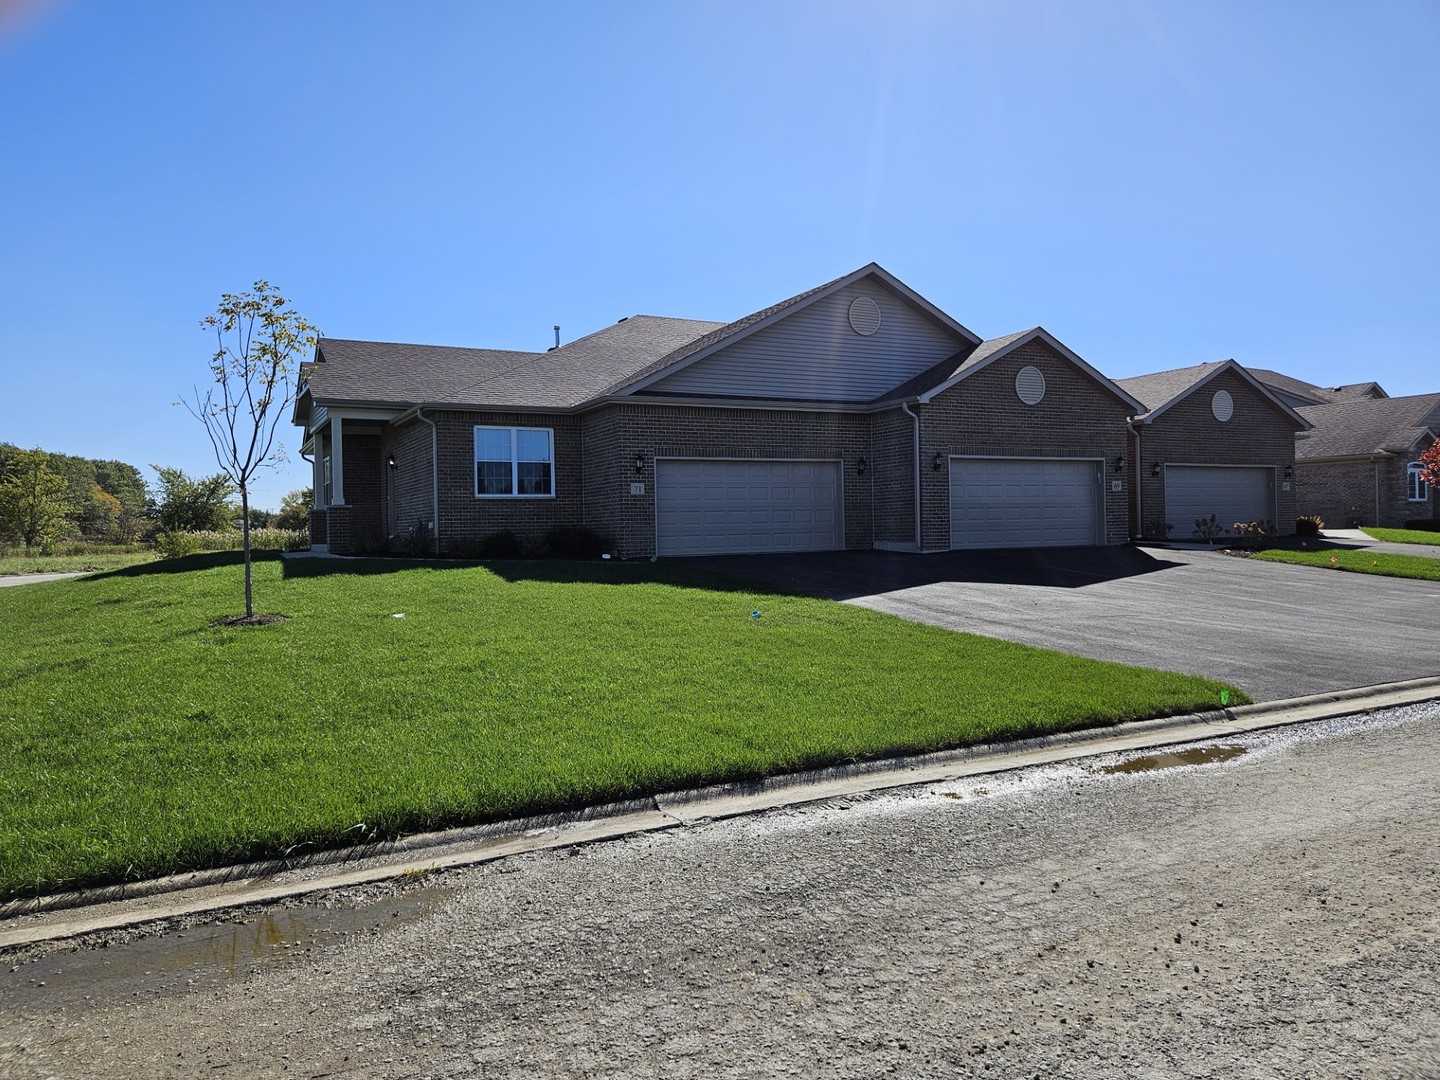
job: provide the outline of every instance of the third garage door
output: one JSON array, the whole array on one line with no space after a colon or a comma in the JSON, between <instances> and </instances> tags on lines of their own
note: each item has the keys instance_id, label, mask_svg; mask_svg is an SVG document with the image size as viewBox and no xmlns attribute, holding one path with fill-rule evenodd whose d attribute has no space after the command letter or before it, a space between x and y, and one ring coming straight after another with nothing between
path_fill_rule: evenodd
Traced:
<instances>
[{"instance_id":1,"label":"third garage door","mask_svg":"<svg viewBox=\"0 0 1440 1080\"><path fill-rule=\"evenodd\" d=\"M1273 521L1275 517L1273 486L1274 469L1267 467L1167 465L1164 471L1165 485L1166 521L1172 524L1170 539L1185 541L1192 539L1198 520L1214 514L1223 535L1232 535L1235 522Z\"/></svg>"},{"instance_id":2,"label":"third garage door","mask_svg":"<svg viewBox=\"0 0 1440 1080\"><path fill-rule=\"evenodd\" d=\"M950 462L951 548L963 548L1092 545L1104 542L1098 531L1100 493L1096 461L1057 459L952 458Z\"/></svg>"},{"instance_id":3,"label":"third garage door","mask_svg":"<svg viewBox=\"0 0 1440 1080\"><path fill-rule=\"evenodd\" d=\"M671 460L656 461L657 552L661 555L684 555L831 550L844 547L841 505L840 467L838 462L799 460Z\"/></svg>"}]
</instances>

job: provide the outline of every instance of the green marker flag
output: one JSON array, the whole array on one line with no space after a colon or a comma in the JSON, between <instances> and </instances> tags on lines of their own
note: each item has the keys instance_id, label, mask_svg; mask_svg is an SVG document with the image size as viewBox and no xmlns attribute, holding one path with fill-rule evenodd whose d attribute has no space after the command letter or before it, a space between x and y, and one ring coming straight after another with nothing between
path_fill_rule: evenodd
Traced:
<instances>
[{"instance_id":1,"label":"green marker flag","mask_svg":"<svg viewBox=\"0 0 1440 1080\"><path fill-rule=\"evenodd\" d=\"M1222 690L1220 696L1220 702L1223 708L1228 705L1230 694L1229 690Z\"/></svg>"}]
</instances>

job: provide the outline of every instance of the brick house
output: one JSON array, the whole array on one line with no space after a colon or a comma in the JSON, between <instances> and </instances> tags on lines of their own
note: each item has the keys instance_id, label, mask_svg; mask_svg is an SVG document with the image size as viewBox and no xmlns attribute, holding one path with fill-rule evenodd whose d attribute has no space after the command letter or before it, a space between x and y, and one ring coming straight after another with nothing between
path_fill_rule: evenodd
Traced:
<instances>
[{"instance_id":1,"label":"brick house","mask_svg":"<svg viewBox=\"0 0 1440 1080\"><path fill-rule=\"evenodd\" d=\"M1400 528L1409 520L1435 520L1438 509L1433 492L1419 475L1418 458L1440 433L1440 393L1392 398L1374 381L1326 388L1273 371L1261 369L1253 374L1306 418L1312 429L1297 436L1296 455L1297 508L1300 515L1317 516L1333 527L1363 525Z\"/></svg>"},{"instance_id":2,"label":"brick house","mask_svg":"<svg viewBox=\"0 0 1440 1080\"><path fill-rule=\"evenodd\" d=\"M1311 424L1277 393L1232 359L1119 380L1118 385L1145 404L1145 410L1133 419L1128 452L1136 468L1130 520L1133 535L1157 539L1190 540L1199 532L1199 521L1213 515L1221 537L1234 536L1233 526L1240 522L1271 522L1279 535L1294 534L1297 511L1295 483L1297 432L1308 430Z\"/></svg>"},{"instance_id":3,"label":"brick house","mask_svg":"<svg viewBox=\"0 0 1440 1080\"><path fill-rule=\"evenodd\" d=\"M729 324L636 315L544 354L324 339L303 371L294 417L315 467L312 543L339 554L375 550L420 525L440 553L461 553L500 529L535 539L560 526L590 527L621 557L880 548L903 550L1124 543L1128 537L1127 420L1144 406L1040 327L985 342L883 269L871 265Z\"/></svg>"}]
</instances>

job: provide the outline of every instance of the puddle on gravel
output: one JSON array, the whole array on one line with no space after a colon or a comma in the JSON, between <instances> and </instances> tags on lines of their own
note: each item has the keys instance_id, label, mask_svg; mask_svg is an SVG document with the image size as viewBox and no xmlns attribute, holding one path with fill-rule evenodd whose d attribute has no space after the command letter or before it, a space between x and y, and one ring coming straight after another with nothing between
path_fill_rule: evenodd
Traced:
<instances>
[{"instance_id":1,"label":"puddle on gravel","mask_svg":"<svg viewBox=\"0 0 1440 1080\"><path fill-rule=\"evenodd\" d=\"M1200 765L1228 761L1247 753L1248 749L1244 746L1228 745L1191 748L1186 750L1137 757L1105 767L1099 771L1108 774L1133 774L1187 766Z\"/></svg>"},{"instance_id":2,"label":"puddle on gravel","mask_svg":"<svg viewBox=\"0 0 1440 1080\"><path fill-rule=\"evenodd\" d=\"M179 929L122 943L86 948L42 957L31 962L8 961L0 971L0 1014L61 1008L80 1009L204 989L263 968L279 966L358 934L412 922L438 907L457 890L453 888L428 887L358 905L329 908L312 905L272 909L255 916Z\"/></svg>"}]
</instances>

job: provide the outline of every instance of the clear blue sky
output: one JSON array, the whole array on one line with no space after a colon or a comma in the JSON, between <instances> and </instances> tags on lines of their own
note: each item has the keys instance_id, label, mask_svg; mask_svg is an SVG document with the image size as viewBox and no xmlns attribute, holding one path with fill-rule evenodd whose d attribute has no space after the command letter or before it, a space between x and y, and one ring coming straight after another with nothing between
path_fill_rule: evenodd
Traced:
<instances>
[{"instance_id":1,"label":"clear blue sky","mask_svg":"<svg viewBox=\"0 0 1440 1080\"><path fill-rule=\"evenodd\" d=\"M1326 384L1377 379L1394 395L1440 390L1435 344L1440 334L1440 4L1305 2L748 2L580 3L0 0L0 440L88 456L216 470L200 425L170 403L203 377L211 342L197 326L222 294L269 278L328 336L540 350L560 322L567 340L636 313L730 320L875 260L984 337L1041 324L1113 378L1228 357ZM292 427L289 464L258 485L259 506L309 482Z\"/></svg>"}]
</instances>

